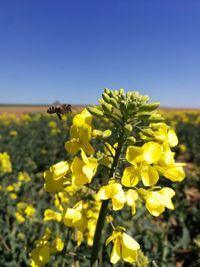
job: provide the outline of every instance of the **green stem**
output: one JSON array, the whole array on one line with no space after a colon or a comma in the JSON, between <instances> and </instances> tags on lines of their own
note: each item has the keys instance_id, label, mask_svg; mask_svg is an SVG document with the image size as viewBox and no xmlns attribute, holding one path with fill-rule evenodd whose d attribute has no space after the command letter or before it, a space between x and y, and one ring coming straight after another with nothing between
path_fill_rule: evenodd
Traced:
<instances>
[{"instance_id":1,"label":"green stem","mask_svg":"<svg viewBox=\"0 0 200 267\"><path fill-rule=\"evenodd\" d=\"M100 242L103 228L107 211L109 200L103 200L98 219L96 227L96 229L94 237L92 250L91 259L91 267L98 267L98 254L100 247ZM109 174L109 178L112 178L118 165L118 163L123 145L124 141L123 131L122 130L122 134L119 139L118 145L111 169Z\"/></svg>"}]
</instances>

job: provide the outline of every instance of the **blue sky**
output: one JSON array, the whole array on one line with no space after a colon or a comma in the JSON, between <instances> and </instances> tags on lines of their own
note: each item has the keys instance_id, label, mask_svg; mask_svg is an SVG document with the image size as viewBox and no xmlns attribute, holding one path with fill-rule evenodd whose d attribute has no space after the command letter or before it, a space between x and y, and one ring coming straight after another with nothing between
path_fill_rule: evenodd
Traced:
<instances>
[{"instance_id":1,"label":"blue sky","mask_svg":"<svg viewBox=\"0 0 200 267\"><path fill-rule=\"evenodd\" d=\"M160 101L162 106L187 107L200 107L200 0L192 0L83 0L11 0L0 2L0 103L51 103L57 100L64 103L79 104L97 103L101 95L103 88L117 89L122 87L126 90L136 90L143 94L149 95L152 101Z\"/></svg>"}]
</instances>

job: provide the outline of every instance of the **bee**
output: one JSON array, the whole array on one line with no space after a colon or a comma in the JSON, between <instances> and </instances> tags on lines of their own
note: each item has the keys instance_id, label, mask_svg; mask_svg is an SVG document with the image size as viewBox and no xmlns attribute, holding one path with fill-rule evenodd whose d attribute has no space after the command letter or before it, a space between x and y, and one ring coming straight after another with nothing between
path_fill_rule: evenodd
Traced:
<instances>
[{"instance_id":1,"label":"bee","mask_svg":"<svg viewBox=\"0 0 200 267\"><path fill-rule=\"evenodd\" d=\"M71 106L70 104L66 105L68 104L63 104L59 105L55 105L51 106L47 109L47 113L52 114L57 114L58 117L61 121L62 119L62 115L69 113L73 112L72 111Z\"/></svg>"}]
</instances>

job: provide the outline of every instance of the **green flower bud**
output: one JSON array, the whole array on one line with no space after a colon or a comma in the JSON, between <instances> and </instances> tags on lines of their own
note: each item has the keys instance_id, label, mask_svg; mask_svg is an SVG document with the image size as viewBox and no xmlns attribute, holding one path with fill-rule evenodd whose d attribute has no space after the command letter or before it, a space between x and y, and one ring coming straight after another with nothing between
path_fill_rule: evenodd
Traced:
<instances>
[{"instance_id":1,"label":"green flower bud","mask_svg":"<svg viewBox=\"0 0 200 267\"><path fill-rule=\"evenodd\" d=\"M151 112L139 112L135 115L139 118L138 119L146 120L151 116Z\"/></svg>"},{"instance_id":2,"label":"green flower bud","mask_svg":"<svg viewBox=\"0 0 200 267\"><path fill-rule=\"evenodd\" d=\"M124 89L122 87L119 91L120 94L123 95L124 95Z\"/></svg>"},{"instance_id":3,"label":"green flower bud","mask_svg":"<svg viewBox=\"0 0 200 267\"><path fill-rule=\"evenodd\" d=\"M140 107L140 111L152 111L158 108L160 104L159 102L153 102L155 103L145 104Z\"/></svg>"},{"instance_id":4,"label":"green flower bud","mask_svg":"<svg viewBox=\"0 0 200 267\"><path fill-rule=\"evenodd\" d=\"M148 137L152 137L150 138L154 137L154 132L150 129L142 129L141 132L142 134Z\"/></svg>"},{"instance_id":5,"label":"green flower bud","mask_svg":"<svg viewBox=\"0 0 200 267\"><path fill-rule=\"evenodd\" d=\"M127 142L131 145L135 144L136 142L136 140L134 136L130 136L127 138Z\"/></svg>"},{"instance_id":6,"label":"green flower bud","mask_svg":"<svg viewBox=\"0 0 200 267\"><path fill-rule=\"evenodd\" d=\"M162 116L161 114L155 113L156 114L152 114L149 119L149 122L161 122L165 120Z\"/></svg>"},{"instance_id":7,"label":"green flower bud","mask_svg":"<svg viewBox=\"0 0 200 267\"><path fill-rule=\"evenodd\" d=\"M106 130L104 131L102 136L104 137L102 138L108 138L112 133L112 131L110 130Z\"/></svg>"},{"instance_id":8,"label":"green flower bud","mask_svg":"<svg viewBox=\"0 0 200 267\"><path fill-rule=\"evenodd\" d=\"M126 124L124 128L129 132L131 132L133 130L133 126L130 124Z\"/></svg>"},{"instance_id":9,"label":"green flower bud","mask_svg":"<svg viewBox=\"0 0 200 267\"><path fill-rule=\"evenodd\" d=\"M102 117L103 116L103 112L99 109L96 107L87 107L87 109L93 116Z\"/></svg>"},{"instance_id":10,"label":"green flower bud","mask_svg":"<svg viewBox=\"0 0 200 267\"><path fill-rule=\"evenodd\" d=\"M105 102L110 104L110 99L111 99L109 95L105 93L104 94L103 92L102 97Z\"/></svg>"},{"instance_id":11,"label":"green flower bud","mask_svg":"<svg viewBox=\"0 0 200 267\"><path fill-rule=\"evenodd\" d=\"M115 98L110 98L110 104L111 104L116 108L118 109L119 107L119 105Z\"/></svg>"},{"instance_id":12,"label":"green flower bud","mask_svg":"<svg viewBox=\"0 0 200 267\"><path fill-rule=\"evenodd\" d=\"M104 91L106 94L110 95L111 90L107 88L105 88Z\"/></svg>"},{"instance_id":13,"label":"green flower bud","mask_svg":"<svg viewBox=\"0 0 200 267\"><path fill-rule=\"evenodd\" d=\"M102 103L102 107L103 111L107 113L111 113L112 111L112 105L111 105L107 103Z\"/></svg>"}]
</instances>

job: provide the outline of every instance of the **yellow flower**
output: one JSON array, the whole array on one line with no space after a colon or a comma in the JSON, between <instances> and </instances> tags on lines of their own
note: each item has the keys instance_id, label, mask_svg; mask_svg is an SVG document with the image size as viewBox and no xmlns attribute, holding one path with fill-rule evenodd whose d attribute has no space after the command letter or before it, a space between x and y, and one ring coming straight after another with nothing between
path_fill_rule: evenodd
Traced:
<instances>
[{"instance_id":1,"label":"yellow flower","mask_svg":"<svg viewBox=\"0 0 200 267\"><path fill-rule=\"evenodd\" d=\"M77 227L80 231L84 231L85 230L87 226L87 222L86 215L85 216L87 206L83 201L79 201L73 208L67 208L64 214L63 219L64 224L69 227Z\"/></svg>"},{"instance_id":2,"label":"yellow flower","mask_svg":"<svg viewBox=\"0 0 200 267\"><path fill-rule=\"evenodd\" d=\"M12 165L9 154L6 152L2 152L4 153L0 153L0 172L7 173L11 173L12 171Z\"/></svg>"},{"instance_id":3,"label":"yellow flower","mask_svg":"<svg viewBox=\"0 0 200 267\"><path fill-rule=\"evenodd\" d=\"M92 179L96 172L97 166L98 166L97 159L93 158L88 158L83 150L81 150L81 154L82 160L77 157L75 157L71 165L71 170L73 175L73 179L74 185L81 186L91 182Z\"/></svg>"},{"instance_id":4,"label":"yellow flower","mask_svg":"<svg viewBox=\"0 0 200 267\"><path fill-rule=\"evenodd\" d=\"M26 172L19 172L18 176L18 180L21 181L27 182L31 180L31 179L28 173Z\"/></svg>"},{"instance_id":5,"label":"yellow flower","mask_svg":"<svg viewBox=\"0 0 200 267\"><path fill-rule=\"evenodd\" d=\"M174 209L174 206L171 199L175 194L175 192L173 189L166 187L158 191L146 192L145 201L147 210L154 216L158 216L165 211L165 208L172 209Z\"/></svg>"},{"instance_id":6,"label":"yellow flower","mask_svg":"<svg viewBox=\"0 0 200 267\"><path fill-rule=\"evenodd\" d=\"M44 221L47 221L52 220L60 222L62 220L62 216L61 214L50 209L46 209L44 213Z\"/></svg>"},{"instance_id":7,"label":"yellow flower","mask_svg":"<svg viewBox=\"0 0 200 267\"><path fill-rule=\"evenodd\" d=\"M122 185L118 183L112 183L114 184L109 184L105 186L104 186L98 191L98 195L99 199L103 200L110 199L111 197L112 202L113 210L119 210L123 208L126 201L126 197L124 192L122 188Z\"/></svg>"},{"instance_id":8,"label":"yellow flower","mask_svg":"<svg viewBox=\"0 0 200 267\"><path fill-rule=\"evenodd\" d=\"M21 224L22 223L26 220L25 219L19 212L15 212L15 215L17 222Z\"/></svg>"},{"instance_id":9,"label":"yellow flower","mask_svg":"<svg viewBox=\"0 0 200 267\"><path fill-rule=\"evenodd\" d=\"M142 147L132 146L128 146L126 154L126 158L133 166L125 168L121 181L124 186L131 187L136 186L140 179L141 178L144 185L147 186L152 186L157 183L158 179L159 181L159 176L158 171L150 164L154 164L158 162L162 156L163 150L161 145L155 142L147 142L149 143L145 143Z\"/></svg>"},{"instance_id":10,"label":"yellow flower","mask_svg":"<svg viewBox=\"0 0 200 267\"><path fill-rule=\"evenodd\" d=\"M94 154L94 150L90 143L88 142L91 140L92 134L92 125L91 127L92 118L91 114L86 110L88 109L84 109L81 113L76 115L73 120L73 124L70 129L70 135L72 139L72 140L66 142L65 144L65 148L70 154L75 155L79 152L80 149L84 150L86 154L90 155Z\"/></svg>"},{"instance_id":11,"label":"yellow flower","mask_svg":"<svg viewBox=\"0 0 200 267\"><path fill-rule=\"evenodd\" d=\"M48 127L51 129L56 129L57 127L57 123L55 121L51 121L48 123Z\"/></svg>"},{"instance_id":12,"label":"yellow flower","mask_svg":"<svg viewBox=\"0 0 200 267\"><path fill-rule=\"evenodd\" d=\"M172 147L176 146L178 143L178 139L176 134L174 130L169 128L165 123L153 123L149 126L153 129L146 129L141 132L140 135L143 140L148 140L153 138L157 142L166 144Z\"/></svg>"},{"instance_id":13,"label":"yellow flower","mask_svg":"<svg viewBox=\"0 0 200 267\"><path fill-rule=\"evenodd\" d=\"M9 195L10 199L15 200L17 198L17 194L13 193L10 193Z\"/></svg>"},{"instance_id":14,"label":"yellow flower","mask_svg":"<svg viewBox=\"0 0 200 267\"><path fill-rule=\"evenodd\" d=\"M32 218L34 215L36 211L34 207L30 204L28 204L24 211L25 214L30 218Z\"/></svg>"},{"instance_id":15,"label":"yellow flower","mask_svg":"<svg viewBox=\"0 0 200 267\"><path fill-rule=\"evenodd\" d=\"M138 198L138 194L136 190L130 189L125 193L126 195L126 199L127 205L131 207L132 213L133 216L136 212L136 203L135 203Z\"/></svg>"},{"instance_id":16,"label":"yellow flower","mask_svg":"<svg viewBox=\"0 0 200 267\"><path fill-rule=\"evenodd\" d=\"M178 182L182 181L185 177L185 173L183 167L186 164L182 163L175 163L174 157L175 153L171 151L169 146L164 146L163 149L164 152L163 155L156 166L155 167L163 176L174 182Z\"/></svg>"},{"instance_id":17,"label":"yellow flower","mask_svg":"<svg viewBox=\"0 0 200 267\"><path fill-rule=\"evenodd\" d=\"M53 242L52 244L53 246L56 250L56 251L61 252L62 251L64 247L64 243L61 238L57 237Z\"/></svg>"},{"instance_id":18,"label":"yellow flower","mask_svg":"<svg viewBox=\"0 0 200 267\"><path fill-rule=\"evenodd\" d=\"M33 249L30 254L31 258L31 266L34 267L39 267L43 266L47 263L49 262L51 254L55 253L55 249L48 241L51 235L51 232L49 228L47 228L46 227L45 232L41 239L36 242L36 248Z\"/></svg>"},{"instance_id":19,"label":"yellow flower","mask_svg":"<svg viewBox=\"0 0 200 267\"><path fill-rule=\"evenodd\" d=\"M44 245L37 247L32 250L30 254L31 254L31 266L34 267L39 267L43 266L47 263L49 262L51 253L51 248L47 245Z\"/></svg>"},{"instance_id":20,"label":"yellow flower","mask_svg":"<svg viewBox=\"0 0 200 267\"><path fill-rule=\"evenodd\" d=\"M7 191L10 192L15 191L15 189L13 185L8 185L6 188Z\"/></svg>"},{"instance_id":21,"label":"yellow flower","mask_svg":"<svg viewBox=\"0 0 200 267\"><path fill-rule=\"evenodd\" d=\"M45 171L44 174L45 183L44 187L47 192L56 192L61 191L63 190L65 186L67 181L67 177L66 176L70 169L67 161L62 161L56 164L55 164L48 169L50 170Z\"/></svg>"},{"instance_id":22,"label":"yellow flower","mask_svg":"<svg viewBox=\"0 0 200 267\"><path fill-rule=\"evenodd\" d=\"M113 246L111 254L110 261L112 264L116 264L121 258L125 261L131 263L133 263L137 261L138 251L140 249L140 245L130 236L124 232L120 229L115 229L112 234L106 241L106 245L108 245L111 241L113 242Z\"/></svg>"}]
</instances>

